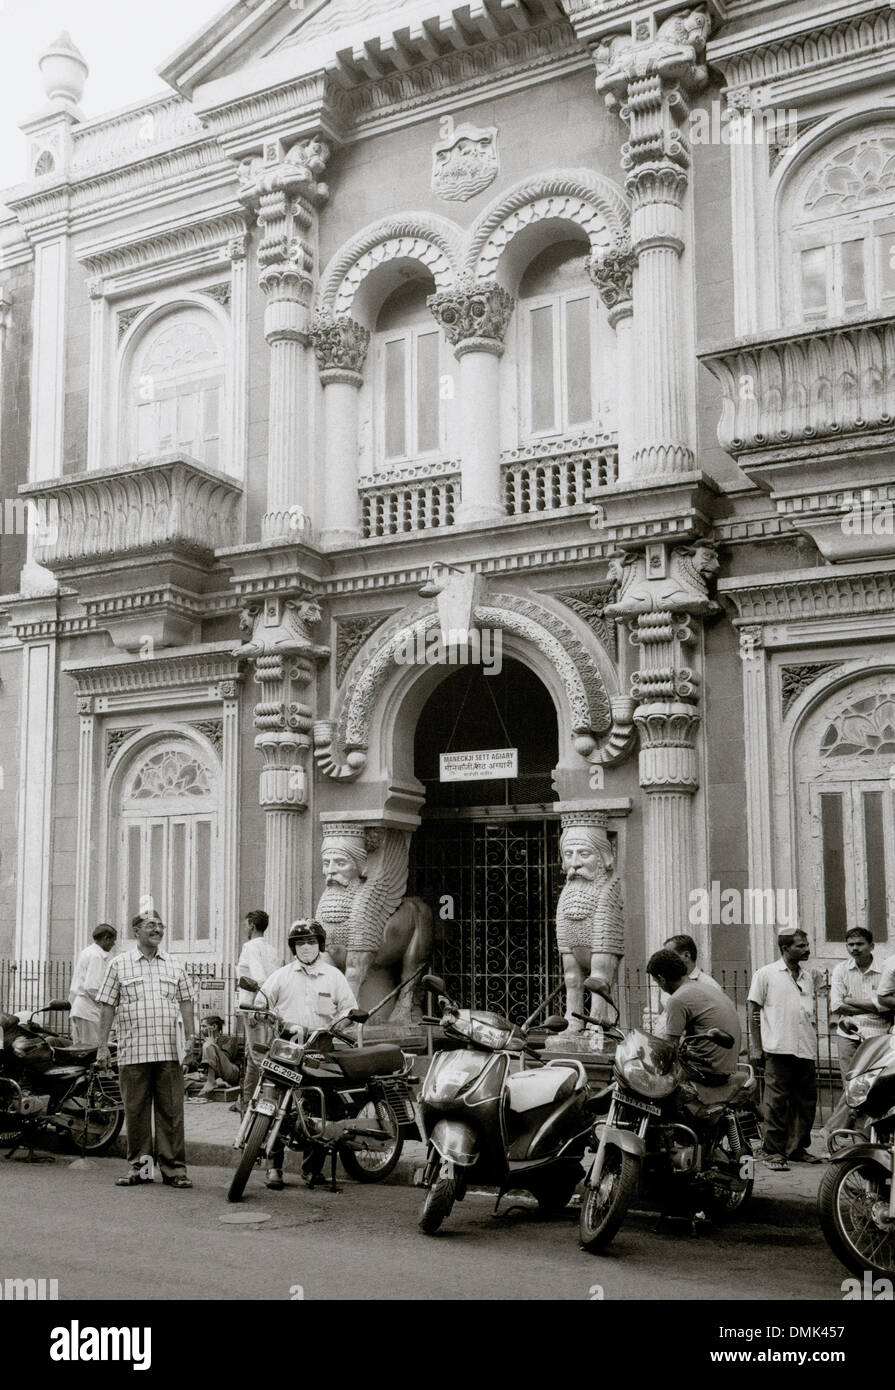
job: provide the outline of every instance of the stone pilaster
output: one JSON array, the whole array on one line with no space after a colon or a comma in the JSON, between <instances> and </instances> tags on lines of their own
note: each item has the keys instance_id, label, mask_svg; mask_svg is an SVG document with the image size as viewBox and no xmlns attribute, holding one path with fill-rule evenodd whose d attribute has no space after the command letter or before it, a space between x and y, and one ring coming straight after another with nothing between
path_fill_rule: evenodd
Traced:
<instances>
[{"instance_id":1,"label":"stone pilaster","mask_svg":"<svg viewBox=\"0 0 895 1390\"><path fill-rule=\"evenodd\" d=\"M621 161L632 206L631 247L637 265L634 277L634 354L638 365L637 438L633 453L634 474L648 476L686 472L693 468L693 448L684 363L690 350L682 335L680 258L684 248L684 201L691 155L684 130L692 96L706 86L705 45L711 23L706 12L694 8L658 21L655 16L633 22L631 35L604 41L594 49L598 91L629 127L629 140L622 146Z\"/></svg>"},{"instance_id":2,"label":"stone pilaster","mask_svg":"<svg viewBox=\"0 0 895 1390\"><path fill-rule=\"evenodd\" d=\"M610 324L615 329L617 350L617 386L618 482L623 483L631 479L634 473L633 451L635 446L634 427L636 405L634 391L636 373L634 351L633 320L633 279L635 258L628 239L601 255L596 254L588 259L588 270L605 306Z\"/></svg>"},{"instance_id":3,"label":"stone pilaster","mask_svg":"<svg viewBox=\"0 0 895 1390\"><path fill-rule=\"evenodd\" d=\"M20 693L20 761L16 890L16 923L13 955L20 961L38 961L47 959L50 947L53 789L55 776L56 728L55 707L57 680L57 599L48 596L17 607L11 622L22 642Z\"/></svg>"},{"instance_id":4,"label":"stone pilaster","mask_svg":"<svg viewBox=\"0 0 895 1390\"><path fill-rule=\"evenodd\" d=\"M743 684L748 881L751 888L766 890L773 884L773 817L771 803L770 746L770 697L763 629L759 624L739 627L739 654L742 662ZM778 957L775 935L760 921L750 925L750 959L753 969L772 962Z\"/></svg>"},{"instance_id":5,"label":"stone pilaster","mask_svg":"<svg viewBox=\"0 0 895 1390\"><path fill-rule=\"evenodd\" d=\"M357 476L358 418L358 393L363 381L363 370L370 339L370 331L348 316L319 316L314 323L312 339L317 358L324 397L325 452L322 509L321 545L326 548L353 544L359 538L360 530Z\"/></svg>"},{"instance_id":6,"label":"stone pilaster","mask_svg":"<svg viewBox=\"0 0 895 1390\"><path fill-rule=\"evenodd\" d=\"M252 637L233 653L254 663L254 679L259 688L259 699L254 707L255 745L263 760L259 786L259 802L265 813L265 908L271 917L271 940L284 953L288 926L303 909L302 885L307 849L302 842L302 820L309 801L308 755L314 710L305 700L313 686L316 661L329 654L327 649L314 645L308 630L320 621L320 610L315 600L299 595L266 597L261 605L249 605L241 615L241 625Z\"/></svg>"},{"instance_id":7,"label":"stone pilaster","mask_svg":"<svg viewBox=\"0 0 895 1390\"><path fill-rule=\"evenodd\" d=\"M264 330L270 353L270 377L267 510L262 520L262 541L273 542L296 539L297 530L308 536L311 515L309 437L306 425L309 379L310 306L313 290L313 241L315 210L328 196L327 186L320 179L329 156L329 146L315 137L287 147L279 140L266 141L263 157L246 160L240 165L241 201L256 213L260 234L257 255L260 286L266 298Z\"/></svg>"},{"instance_id":8,"label":"stone pilaster","mask_svg":"<svg viewBox=\"0 0 895 1390\"><path fill-rule=\"evenodd\" d=\"M457 517L458 522L494 520L505 515L501 486L500 463L499 360L504 350L504 338L514 306L514 298L499 285L466 280L454 289L430 297L428 303L433 315L442 327L460 365L461 477L461 501Z\"/></svg>"},{"instance_id":9,"label":"stone pilaster","mask_svg":"<svg viewBox=\"0 0 895 1390\"><path fill-rule=\"evenodd\" d=\"M699 787L698 747L700 679L696 666L700 617L718 609L707 588L719 565L712 544L699 540L692 545L672 548L663 542L650 542L642 552L615 555L609 569L616 588L615 600L604 609L608 615L627 619L631 642L640 654L640 666L631 676L632 693L637 703L633 717L640 733L639 780L645 794L644 849L647 957L672 933L695 933L689 919L690 893L703 885L704 871L698 861L693 799ZM703 959L710 959L710 942L696 934Z\"/></svg>"},{"instance_id":10,"label":"stone pilaster","mask_svg":"<svg viewBox=\"0 0 895 1390\"><path fill-rule=\"evenodd\" d=\"M232 466L238 476L245 477L248 436L248 332L249 314L247 236L232 237L226 245L231 264L231 288L230 318L231 330L232 426L231 444Z\"/></svg>"}]
</instances>

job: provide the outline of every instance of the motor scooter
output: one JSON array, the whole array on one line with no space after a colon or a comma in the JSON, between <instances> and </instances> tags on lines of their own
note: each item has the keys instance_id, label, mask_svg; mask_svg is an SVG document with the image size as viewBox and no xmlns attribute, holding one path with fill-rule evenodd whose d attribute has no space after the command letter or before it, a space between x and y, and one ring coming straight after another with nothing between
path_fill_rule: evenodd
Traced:
<instances>
[{"instance_id":1,"label":"motor scooter","mask_svg":"<svg viewBox=\"0 0 895 1390\"><path fill-rule=\"evenodd\" d=\"M827 1243L846 1267L861 1278L866 1270L890 1278L895 1274L895 1042L895 1034L889 1033L866 1040L857 1050L847 1073L842 1101L829 1122L828 1148L832 1159L818 1187L818 1216Z\"/></svg>"},{"instance_id":2,"label":"motor scooter","mask_svg":"<svg viewBox=\"0 0 895 1390\"><path fill-rule=\"evenodd\" d=\"M527 1038L531 1018L519 1027L495 1012L463 1009L447 995L444 980L427 974L421 984L436 994L441 1016L423 1021L440 1024L447 1039L462 1046L434 1054L421 1090L421 1116L428 1147L426 1166L417 1173L417 1185L427 1189L418 1224L424 1234L435 1234L471 1184L498 1188L497 1203L508 1190L522 1189L534 1195L541 1210L554 1215L564 1210L582 1176L582 1162L598 1099L588 1085L584 1067L578 1059L551 1058L547 1063ZM564 1017L550 1016L540 1026L550 1034L568 1027Z\"/></svg>"}]
</instances>

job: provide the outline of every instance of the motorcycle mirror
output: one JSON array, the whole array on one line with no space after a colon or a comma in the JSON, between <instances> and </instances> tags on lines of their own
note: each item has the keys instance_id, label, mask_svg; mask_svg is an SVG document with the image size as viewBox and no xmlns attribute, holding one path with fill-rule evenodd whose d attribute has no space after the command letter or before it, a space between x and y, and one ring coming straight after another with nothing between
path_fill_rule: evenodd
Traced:
<instances>
[{"instance_id":1,"label":"motorcycle mirror","mask_svg":"<svg viewBox=\"0 0 895 1390\"><path fill-rule=\"evenodd\" d=\"M260 985L253 979L247 975L243 975L238 978L237 983L238 988L243 990L252 991L256 993L260 990Z\"/></svg>"},{"instance_id":2,"label":"motorcycle mirror","mask_svg":"<svg viewBox=\"0 0 895 1390\"><path fill-rule=\"evenodd\" d=\"M53 1000L39 1012L48 1011L59 1011L68 1012L71 1008L71 1003L67 1001L57 1000Z\"/></svg>"},{"instance_id":3,"label":"motorcycle mirror","mask_svg":"<svg viewBox=\"0 0 895 1390\"><path fill-rule=\"evenodd\" d=\"M349 1011L348 1018L349 1020L356 1023L361 1024L365 1023L370 1016L368 1011L357 1009Z\"/></svg>"},{"instance_id":4,"label":"motorcycle mirror","mask_svg":"<svg viewBox=\"0 0 895 1390\"><path fill-rule=\"evenodd\" d=\"M435 993L442 994L446 994L446 985L442 978L427 974L422 977L421 985L425 988Z\"/></svg>"},{"instance_id":5,"label":"motorcycle mirror","mask_svg":"<svg viewBox=\"0 0 895 1390\"><path fill-rule=\"evenodd\" d=\"M590 976L584 981L584 986L589 992L597 994L609 1002L613 1003L608 984L602 977L596 976Z\"/></svg>"},{"instance_id":6,"label":"motorcycle mirror","mask_svg":"<svg viewBox=\"0 0 895 1390\"><path fill-rule=\"evenodd\" d=\"M553 1033L558 1033L568 1028L568 1020L559 1015L549 1015L543 1022L542 1026L545 1031Z\"/></svg>"},{"instance_id":7,"label":"motorcycle mirror","mask_svg":"<svg viewBox=\"0 0 895 1390\"><path fill-rule=\"evenodd\" d=\"M722 1029L712 1028L707 1030L702 1036L712 1042L722 1047L728 1048L733 1046L734 1042L732 1035Z\"/></svg>"}]
</instances>

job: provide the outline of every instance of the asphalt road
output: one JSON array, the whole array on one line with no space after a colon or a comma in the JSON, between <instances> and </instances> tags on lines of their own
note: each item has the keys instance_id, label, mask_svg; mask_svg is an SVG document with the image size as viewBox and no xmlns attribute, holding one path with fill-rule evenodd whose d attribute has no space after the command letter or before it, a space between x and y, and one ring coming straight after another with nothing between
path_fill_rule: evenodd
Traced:
<instances>
[{"instance_id":1,"label":"asphalt road","mask_svg":"<svg viewBox=\"0 0 895 1390\"><path fill-rule=\"evenodd\" d=\"M606 1255L594 1258L578 1249L576 1215L546 1222L527 1212L493 1220L493 1199L469 1194L436 1237L425 1237L415 1229L422 1193L409 1187L361 1186L346 1179L340 1194L308 1190L293 1181L281 1194L268 1192L254 1175L241 1205L224 1200L229 1173L217 1168L192 1168L193 1191L180 1192L161 1186L117 1190L113 1180L124 1170L119 1159L91 1159L88 1169L72 1170L66 1157L49 1166L0 1161L0 1278L56 1278L60 1300L136 1299L475 1300L715 1300L722 1299L841 1300L841 1283L847 1274L826 1246L806 1196L755 1196L750 1218L691 1240L684 1225L673 1223L661 1234L653 1234L654 1216L632 1214ZM238 1213L259 1218L252 1224L224 1224L220 1218Z\"/></svg>"}]
</instances>

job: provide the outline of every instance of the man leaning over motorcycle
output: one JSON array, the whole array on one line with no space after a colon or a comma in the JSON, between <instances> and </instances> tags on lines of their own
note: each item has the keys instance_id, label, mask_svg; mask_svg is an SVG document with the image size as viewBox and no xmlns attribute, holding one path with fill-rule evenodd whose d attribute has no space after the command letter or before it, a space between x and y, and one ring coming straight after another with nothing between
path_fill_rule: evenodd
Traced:
<instances>
[{"instance_id":1,"label":"man leaning over motorcycle","mask_svg":"<svg viewBox=\"0 0 895 1390\"><path fill-rule=\"evenodd\" d=\"M688 1072L703 1085L725 1085L737 1068L741 1042L741 1027L735 1007L714 983L710 988L689 978L686 963L675 951L663 949L654 953L647 964L647 973L669 997L664 1016L663 1036L668 1042L677 1043L685 1038L690 1040L686 1050L685 1064ZM725 1048L713 1039L699 1037L710 1029L718 1029L733 1036L733 1045Z\"/></svg>"}]
</instances>

